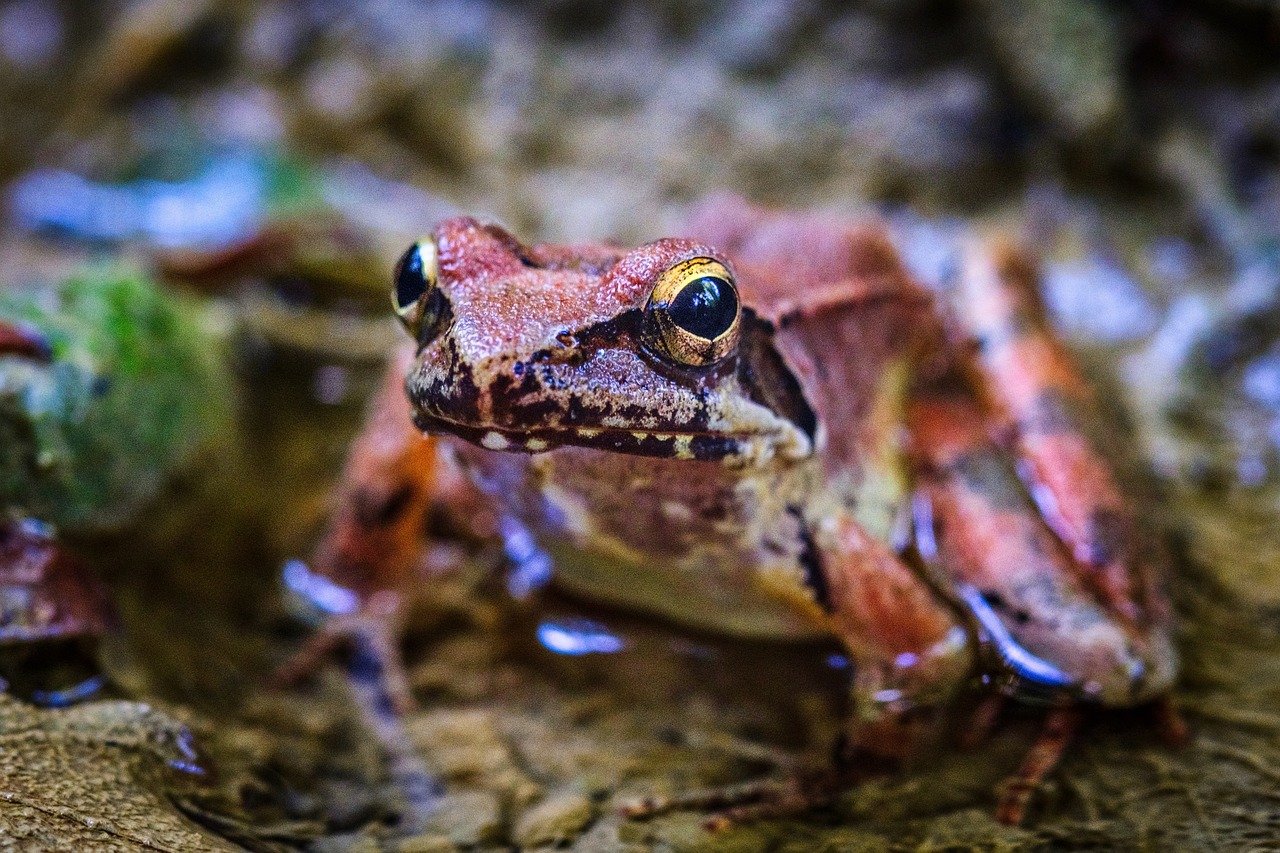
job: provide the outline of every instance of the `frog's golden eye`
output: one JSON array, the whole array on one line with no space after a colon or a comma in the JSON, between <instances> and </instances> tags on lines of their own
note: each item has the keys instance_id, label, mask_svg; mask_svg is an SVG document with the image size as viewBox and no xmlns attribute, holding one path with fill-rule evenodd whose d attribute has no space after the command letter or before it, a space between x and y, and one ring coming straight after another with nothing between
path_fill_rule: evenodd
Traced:
<instances>
[{"instance_id":1,"label":"frog's golden eye","mask_svg":"<svg viewBox=\"0 0 1280 853\"><path fill-rule=\"evenodd\" d=\"M707 257L696 257L677 264L665 271L654 288L645 310L643 342L652 351L683 366L706 367L726 357L736 345L740 318L740 300L731 273L722 263Z\"/></svg>"},{"instance_id":2,"label":"frog's golden eye","mask_svg":"<svg viewBox=\"0 0 1280 853\"><path fill-rule=\"evenodd\" d=\"M410 334L423 346L430 342L444 326L448 313L447 301L438 288L438 261L435 242L428 238L411 246L402 256L395 267L392 300L397 315Z\"/></svg>"}]
</instances>

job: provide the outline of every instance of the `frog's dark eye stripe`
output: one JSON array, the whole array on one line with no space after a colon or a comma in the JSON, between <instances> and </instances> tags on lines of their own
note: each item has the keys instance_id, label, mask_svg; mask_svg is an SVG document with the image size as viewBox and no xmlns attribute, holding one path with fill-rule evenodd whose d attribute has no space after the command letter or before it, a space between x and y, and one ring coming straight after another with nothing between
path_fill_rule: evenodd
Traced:
<instances>
[{"instance_id":1,"label":"frog's dark eye stripe","mask_svg":"<svg viewBox=\"0 0 1280 853\"><path fill-rule=\"evenodd\" d=\"M398 261L393 276L392 302L397 315L410 334L424 347L442 330L448 313L447 301L438 288L438 263L436 247L433 240L426 238L412 245Z\"/></svg>"},{"instance_id":2,"label":"frog's dark eye stripe","mask_svg":"<svg viewBox=\"0 0 1280 853\"><path fill-rule=\"evenodd\" d=\"M731 274L724 264L709 257L697 257L676 264L664 272L655 286L645 310L644 343L653 353L684 366L701 367L708 366L726 357L736 345L740 318L740 300Z\"/></svg>"}]
</instances>

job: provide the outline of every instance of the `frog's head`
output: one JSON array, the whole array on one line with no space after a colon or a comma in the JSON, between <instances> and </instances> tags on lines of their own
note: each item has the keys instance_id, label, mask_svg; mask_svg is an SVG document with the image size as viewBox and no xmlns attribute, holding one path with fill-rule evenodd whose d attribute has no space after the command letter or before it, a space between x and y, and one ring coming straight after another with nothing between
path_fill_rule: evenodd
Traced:
<instances>
[{"instance_id":1,"label":"frog's head","mask_svg":"<svg viewBox=\"0 0 1280 853\"><path fill-rule=\"evenodd\" d=\"M439 224L431 237L411 246L396 268L392 300L403 323L418 344L418 362L406 382L418 425L426 431L450 433L490 449L536 452L569 445L651 456L758 463L773 458L803 459L814 452L816 419L794 375L773 346L773 327L744 305L729 261L708 246L684 239L662 239L629 252L607 247L524 246L499 227L459 217Z\"/></svg>"}]
</instances>

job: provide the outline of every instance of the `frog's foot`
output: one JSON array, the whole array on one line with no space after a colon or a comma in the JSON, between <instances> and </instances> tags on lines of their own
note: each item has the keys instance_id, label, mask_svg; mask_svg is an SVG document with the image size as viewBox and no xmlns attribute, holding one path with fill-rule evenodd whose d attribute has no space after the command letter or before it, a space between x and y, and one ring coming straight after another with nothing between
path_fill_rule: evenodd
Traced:
<instances>
[{"instance_id":1,"label":"frog's foot","mask_svg":"<svg viewBox=\"0 0 1280 853\"><path fill-rule=\"evenodd\" d=\"M1077 707L1056 709L1050 713L1039 736L1016 773L1001 784L996 814L997 819L1002 823L1016 826L1022 823L1031 797L1040 786L1049 773L1058 765L1080 722L1081 712Z\"/></svg>"},{"instance_id":2,"label":"frog's foot","mask_svg":"<svg viewBox=\"0 0 1280 853\"><path fill-rule=\"evenodd\" d=\"M380 591L370 596L364 606L352 613L331 615L294 655L273 673L269 682L276 687L286 687L297 683L326 665L341 649L357 650L360 660L371 661L378 669L382 690L391 709L397 714L407 714L416 708L399 643L403 630L404 607L399 595L390 591Z\"/></svg>"},{"instance_id":3,"label":"frog's foot","mask_svg":"<svg viewBox=\"0 0 1280 853\"><path fill-rule=\"evenodd\" d=\"M796 772L781 780L763 780L669 796L651 797L623 806L621 814L630 819L644 820L675 811L712 811L702 823L708 831L721 831L734 826L766 819L794 817L831 804L837 795L851 784L835 767L823 771Z\"/></svg>"},{"instance_id":4,"label":"frog's foot","mask_svg":"<svg viewBox=\"0 0 1280 853\"><path fill-rule=\"evenodd\" d=\"M1082 715L1080 708L1076 706L1052 711L1046 719L1040 734L1017 771L999 785L999 800L996 814L999 821L1010 825L1018 825L1023 821L1030 799L1050 772L1059 764L1077 729ZM1169 696L1162 696L1151 707L1161 738L1171 747L1183 747L1190 739L1189 728Z\"/></svg>"},{"instance_id":5,"label":"frog's foot","mask_svg":"<svg viewBox=\"0 0 1280 853\"><path fill-rule=\"evenodd\" d=\"M328 614L321 628L271 679L277 685L289 685L316 671L341 648L353 648L379 667L388 702L400 713L414 707L398 642L403 630L404 603L398 590L410 589L433 552L428 551L427 527L434 509L447 504L471 511L475 505L466 501L457 472L447 467L434 444L414 428L402 380L414 355L411 349L398 351L389 362L382 386L371 402L363 428L351 445L336 493L333 513L312 559L314 570L298 560L286 567L284 583L310 605Z\"/></svg>"}]
</instances>

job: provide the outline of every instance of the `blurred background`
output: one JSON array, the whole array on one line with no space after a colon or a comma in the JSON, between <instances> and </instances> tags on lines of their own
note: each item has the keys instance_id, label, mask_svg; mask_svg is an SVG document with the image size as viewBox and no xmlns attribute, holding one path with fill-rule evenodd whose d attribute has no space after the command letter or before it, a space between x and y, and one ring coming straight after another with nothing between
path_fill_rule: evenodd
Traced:
<instances>
[{"instance_id":1,"label":"blurred background","mask_svg":"<svg viewBox=\"0 0 1280 853\"><path fill-rule=\"evenodd\" d=\"M652 851L1271 849L1280 837L1274 792L1280 744L1280 222L1280 5L1270 0L780 0L715 2L198 0L0 0L0 318L38 329L52 344L48 369L0 355L0 504L46 523L109 587L117 626L89 630L106 698L55 712L31 705L29 648L0 631L13 696L0 705L0 750L11 749L0 826L21 849L360 850L550 849ZM630 796L748 780L779 766L779 756L821 758L839 724L848 664L835 649L737 644L553 599L513 603L481 548L470 571L433 583L405 645L420 711L398 721L371 707L356 668L331 668L304 691L268 691L265 679L307 635L307 615L281 580L281 567L308 558L332 504L332 483L398 330L385 304L393 260L439 218L461 212L499 220L524 240L653 240L677 226L690 202L721 189L773 204L885 218L911 270L940 287L957 233L1005 229L1040 252L1052 320L1128 420L1144 507L1172 544L1186 674L1177 699L1197 738L1178 753L1153 738L1148 716L1115 714L1088 725L1024 830L994 824L992 790L1034 737L1037 717L1015 718L980 752L940 756L914 774L858 788L826 814L707 835L694 814L629 824L615 807ZM39 733L6 748L5 732Z\"/></svg>"},{"instance_id":2,"label":"blurred background","mask_svg":"<svg viewBox=\"0 0 1280 853\"><path fill-rule=\"evenodd\" d=\"M1104 200L1155 206L1166 229L1198 229L1239 240L1215 205L1238 203L1268 222L1274 218L1278 137L1276 8L1263 0L1140 2L1004 2L1000 0L908 0L904 2L416 2L162 2L78 4L25 0L0 5L3 122L0 173L12 178L35 166L59 166L101 180L124 177L157 159L229 147L276 148L321 162L357 164L382 179L406 183L460 206L492 212L520 231L548 238L587 233L631 239L656 233L671 205L723 187L789 204L909 203L922 209L971 212L1010 205L1045 187L1085 192Z\"/></svg>"}]
</instances>

